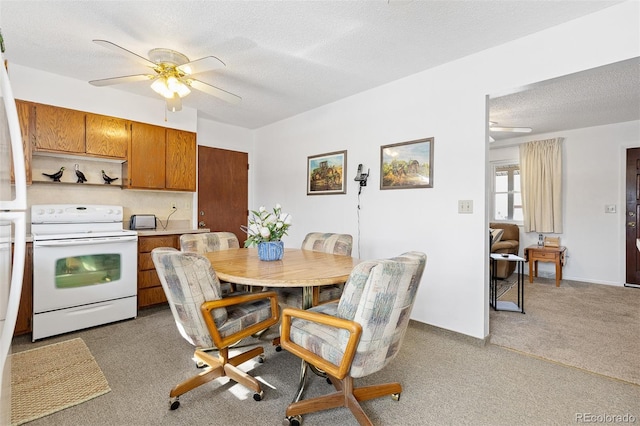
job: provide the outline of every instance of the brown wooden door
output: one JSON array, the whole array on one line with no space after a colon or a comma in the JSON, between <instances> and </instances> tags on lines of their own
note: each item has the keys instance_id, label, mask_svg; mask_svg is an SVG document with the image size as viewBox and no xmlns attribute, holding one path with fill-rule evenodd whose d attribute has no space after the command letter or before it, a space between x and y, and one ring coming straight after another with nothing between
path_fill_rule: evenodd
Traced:
<instances>
[{"instance_id":1,"label":"brown wooden door","mask_svg":"<svg viewBox=\"0 0 640 426\"><path fill-rule=\"evenodd\" d=\"M133 123L131 129L131 143L128 167L129 186L134 188L161 189L165 189L165 128L143 123Z\"/></svg>"},{"instance_id":2,"label":"brown wooden door","mask_svg":"<svg viewBox=\"0 0 640 426\"><path fill-rule=\"evenodd\" d=\"M177 190L196 191L196 134L191 132L183 131L172 129L166 129L166 139L167 143L166 150L166 189Z\"/></svg>"},{"instance_id":3,"label":"brown wooden door","mask_svg":"<svg viewBox=\"0 0 640 426\"><path fill-rule=\"evenodd\" d=\"M106 157L111 157L126 160L130 137L130 125L128 121L119 118L87 113L86 116L86 153Z\"/></svg>"},{"instance_id":4,"label":"brown wooden door","mask_svg":"<svg viewBox=\"0 0 640 426\"><path fill-rule=\"evenodd\" d=\"M248 153L198 146L198 216L199 228L208 228L213 232L225 231L232 232L237 236L241 247L246 239L246 234L240 229L240 225L246 225L248 214Z\"/></svg>"},{"instance_id":5,"label":"brown wooden door","mask_svg":"<svg viewBox=\"0 0 640 426\"><path fill-rule=\"evenodd\" d=\"M637 240L640 236L640 148L627 149L626 184L626 212L625 216L626 238L626 283L631 284L640 285L640 252L637 246Z\"/></svg>"}]
</instances>

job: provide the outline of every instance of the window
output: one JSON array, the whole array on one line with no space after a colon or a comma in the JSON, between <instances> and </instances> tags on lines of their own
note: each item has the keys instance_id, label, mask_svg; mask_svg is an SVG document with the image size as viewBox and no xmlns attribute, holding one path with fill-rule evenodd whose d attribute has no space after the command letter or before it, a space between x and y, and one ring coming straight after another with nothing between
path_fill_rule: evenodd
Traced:
<instances>
[{"instance_id":1,"label":"window","mask_svg":"<svg viewBox=\"0 0 640 426\"><path fill-rule=\"evenodd\" d=\"M520 168L519 164L501 164L493 164L493 220L523 222L523 217L522 202L520 184Z\"/></svg>"}]
</instances>

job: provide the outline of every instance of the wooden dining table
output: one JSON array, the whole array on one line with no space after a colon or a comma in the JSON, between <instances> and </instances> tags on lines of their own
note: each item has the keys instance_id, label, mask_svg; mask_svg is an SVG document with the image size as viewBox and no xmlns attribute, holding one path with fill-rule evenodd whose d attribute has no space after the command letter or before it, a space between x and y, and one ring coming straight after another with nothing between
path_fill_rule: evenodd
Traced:
<instances>
[{"instance_id":1,"label":"wooden dining table","mask_svg":"<svg viewBox=\"0 0 640 426\"><path fill-rule=\"evenodd\" d=\"M314 289L320 286L345 283L348 279L353 268L362 261L353 257L291 248L285 248L283 258L277 261L260 261L256 248L239 248L205 253L220 280L242 285L266 287L295 287L302 288L302 308L307 309L312 306ZM309 366L306 362L302 361L299 383L293 402L299 401L302 397L306 385L307 373ZM323 372L312 367L314 373L322 375Z\"/></svg>"},{"instance_id":2,"label":"wooden dining table","mask_svg":"<svg viewBox=\"0 0 640 426\"><path fill-rule=\"evenodd\" d=\"M360 260L353 257L291 248L285 248L283 258L277 261L260 261L256 248L239 248L205 253L220 280L236 284L265 287L293 287L302 288L303 292L302 308L307 309L312 306L314 287L345 283L354 267Z\"/></svg>"}]
</instances>

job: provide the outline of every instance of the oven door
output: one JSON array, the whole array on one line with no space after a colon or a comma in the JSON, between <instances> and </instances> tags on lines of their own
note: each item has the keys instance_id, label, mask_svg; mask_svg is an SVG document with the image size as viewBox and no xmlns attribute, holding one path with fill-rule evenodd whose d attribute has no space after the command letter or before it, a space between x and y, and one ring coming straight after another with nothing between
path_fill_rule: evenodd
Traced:
<instances>
[{"instance_id":1,"label":"oven door","mask_svg":"<svg viewBox=\"0 0 640 426\"><path fill-rule=\"evenodd\" d=\"M34 268L33 273L33 302L34 314L137 295L137 236L126 236L91 238L79 238L59 240L34 240L33 251Z\"/></svg>"}]
</instances>

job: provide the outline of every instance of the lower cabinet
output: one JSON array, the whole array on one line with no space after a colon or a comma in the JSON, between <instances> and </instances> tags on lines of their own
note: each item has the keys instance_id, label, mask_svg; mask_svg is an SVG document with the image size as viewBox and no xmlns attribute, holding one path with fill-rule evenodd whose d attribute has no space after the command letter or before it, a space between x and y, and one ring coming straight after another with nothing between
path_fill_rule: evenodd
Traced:
<instances>
[{"instance_id":1,"label":"lower cabinet","mask_svg":"<svg viewBox=\"0 0 640 426\"><path fill-rule=\"evenodd\" d=\"M179 248L179 235L164 235L160 236L147 236L139 237L138 242L138 309L167 302L167 300L154 266L151 256L151 252L154 248L161 247L168 247Z\"/></svg>"}]
</instances>

